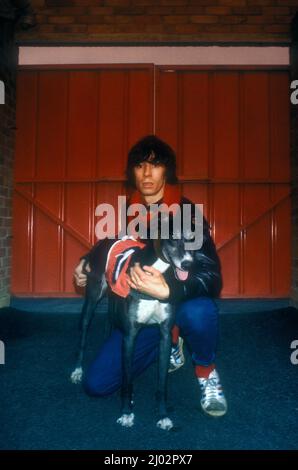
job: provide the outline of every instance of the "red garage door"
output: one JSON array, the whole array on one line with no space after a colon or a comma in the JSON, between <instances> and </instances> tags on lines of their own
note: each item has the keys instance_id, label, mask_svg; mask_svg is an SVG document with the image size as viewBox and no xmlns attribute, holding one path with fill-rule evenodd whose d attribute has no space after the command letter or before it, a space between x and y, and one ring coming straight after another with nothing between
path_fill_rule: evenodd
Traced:
<instances>
[{"instance_id":1,"label":"red garage door","mask_svg":"<svg viewBox=\"0 0 298 470\"><path fill-rule=\"evenodd\" d=\"M23 70L18 75L17 136L15 174L13 260L13 277L12 290L15 295L75 295L71 274L79 257L94 243L95 207L104 201L116 205L118 194L124 194L123 179L127 151L136 140L149 133L155 132L170 143L177 151L179 176L185 194L195 202L204 204L204 211L211 225L222 263L224 285L222 297L285 297L289 295L290 283L289 132L289 81L287 71L227 71L172 68L155 68L151 66L121 67L86 70Z\"/></svg>"}]
</instances>

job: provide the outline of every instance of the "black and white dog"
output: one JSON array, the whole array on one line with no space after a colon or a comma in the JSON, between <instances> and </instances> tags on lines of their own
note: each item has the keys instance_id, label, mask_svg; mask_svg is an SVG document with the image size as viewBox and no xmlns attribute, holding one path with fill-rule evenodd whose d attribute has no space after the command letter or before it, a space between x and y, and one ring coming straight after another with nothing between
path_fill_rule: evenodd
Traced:
<instances>
[{"instance_id":1,"label":"black and white dog","mask_svg":"<svg viewBox=\"0 0 298 470\"><path fill-rule=\"evenodd\" d=\"M171 350L171 331L174 324L174 306L166 302L157 300L131 289L130 293L123 303L123 309L117 313L116 324L123 332L123 368L122 397L122 414L116 422L125 427L131 427L134 423L133 403L132 398L133 391L132 378L132 364L135 341L139 330L146 325L158 324L160 329L160 340L157 397L159 414L157 424L160 429L169 430L173 427L172 421L168 416L166 408L166 396L168 369ZM88 261L91 271L84 271L87 276L87 281L85 299L81 315L80 324L81 336L76 367L71 376L72 382L77 383L82 380L82 362L88 328L97 304L103 297L109 288L106 278L105 268L111 247L116 240L106 239L94 246L88 255ZM182 234L180 239L163 239L156 241L149 240L144 249L137 249L130 258L129 266L139 263L141 267L145 265L152 266L164 273L167 269L173 269L178 280L185 279L193 261L193 252L185 250L185 239Z\"/></svg>"}]
</instances>

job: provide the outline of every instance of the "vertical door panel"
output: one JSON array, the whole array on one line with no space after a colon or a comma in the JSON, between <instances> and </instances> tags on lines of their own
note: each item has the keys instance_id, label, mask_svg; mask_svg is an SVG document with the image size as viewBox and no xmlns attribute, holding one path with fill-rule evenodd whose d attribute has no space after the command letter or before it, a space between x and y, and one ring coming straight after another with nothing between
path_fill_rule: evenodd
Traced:
<instances>
[{"instance_id":1,"label":"vertical door panel","mask_svg":"<svg viewBox=\"0 0 298 470\"><path fill-rule=\"evenodd\" d=\"M31 276L31 254L32 244L31 240L32 220L32 212L30 203L19 194L15 192L13 203L13 220L12 229L13 233L12 246L12 273L13 289L21 293L31 292L31 286L30 282ZM20 188L31 196L31 185L20 185Z\"/></svg>"},{"instance_id":2,"label":"vertical door panel","mask_svg":"<svg viewBox=\"0 0 298 470\"><path fill-rule=\"evenodd\" d=\"M239 77L238 73L215 73L213 83L213 108L212 117L213 133L212 137L213 153L213 176L216 178L221 178L225 179L236 178L239 176L239 88Z\"/></svg>"},{"instance_id":3,"label":"vertical door panel","mask_svg":"<svg viewBox=\"0 0 298 470\"><path fill-rule=\"evenodd\" d=\"M289 83L289 78L287 74L281 73L270 74L270 79L269 83L270 87L270 123L270 148L271 158L270 162L271 170L271 177L273 180L288 179L290 178L290 161L289 157L290 151L290 125L289 120L290 116Z\"/></svg>"},{"instance_id":4,"label":"vertical door panel","mask_svg":"<svg viewBox=\"0 0 298 470\"><path fill-rule=\"evenodd\" d=\"M180 158L182 159L182 173L185 178L190 177L204 178L208 176L209 129L210 125L209 106L208 94L209 90L209 84L208 73L190 73L188 74L181 74L180 83L178 90L181 104L178 114L181 129L179 133L181 139L181 143L179 147L181 152Z\"/></svg>"},{"instance_id":5,"label":"vertical door panel","mask_svg":"<svg viewBox=\"0 0 298 470\"><path fill-rule=\"evenodd\" d=\"M273 202L286 198L274 210L274 220L273 218L274 226L273 234L274 240L274 249L273 254L274 258L273 273L273 290L276 296L282 297L288 295L289 288L291 281L291 227L289 223L291 219L291 212L290 201L287 196L288 192L288 187L284 185L273 187Z\"/></svg>"},{"instance_id":6,"label":"vertical door panel","mask_svg":"<svg viewBox=\"0 0 298 470\"><path fill-rule=\"evenodd\" d=\"M17 104L18 108L16 116L16 140L14 170L14 176L15 180L23 180L27 178L30 179L34 177L35 173L36 142L37 132L37 125L38 89L38 74L31 72L24 72L17 78Z\"/></svg>"},{"instance_id":7,"label":"vertical door panel","mask_svg":"<svg viewBox=\"0 0 298 470\"><path fill-rule=\"evenodd\" d=\"M94 216L92 196L93 188L91 184L85 183L75 183L71 184L67 184L64 189L65 195L65 223L68 225L85 239L87 243L91 242L92 232L92 219Z\"/></svg>"},{"instance_id":8,"label":"vertical door panel","mask_svg":"<svg viewBox=\"0 0 298 470\"><path fill-rule=\"evenodd\" d=\"M124 156L126 145L126 138L125 127L127 118L128 106L128 71L102 71L99 78L98 127L97 132L99 137L99 141L97 161L97 173L98 177L123 177L124 163Z\"/></svg>"},{"instance_id":9,"label":"vertical door panel","mask_svg":"<svg viewBox=\"0 0 298 470\"><path fill-rule=\"evenodd\" d=\"M61 191L62 189L60 184L39 183L35 185L35 197L39 204L40 204L50 213L49 216L50 218L51 214L57 218L61 218L61 210L60 212L61 204Z\"/></svg>"},{"instance_id":10,"label":"vertical door panel","mask_svg":"<svg viewBox=\"0 0 298 470\"><path fill-rule=\"evenodd\" d=\"M221 294L221 297L225 298L236 297L239 295L240 289L240 267L239 263L240 259L239 253L240 253L239 243L239 239L235 239L234 241L226 245L218 252L221 264L221 269L223 282L223 286Z\"/></svg>"},{"instance_id":11,"label":"vertical door panel","mask_svg":"<svg viewBox=\"0 0 298 470\"><path fill-rule=\"evenodd\" d=\"M37 134L37 171L36 176L45 180L60 179L64 176L64 169L66 153L67 120L68 114L68 76L67 72L49 72L45 73L40 73L39 78L38 109Z\"/></svg>"},{"instance_id":12,"label":"vertical door panel","mask_svg":"<svg viewBox=\"0 0 298 470\"><path fill-rule=\"evenodd\" d=\"M66 176L70 179L93 178L94 176L98 137L97 130L97 72L74 71L69 74L69 115L68 120Z\"/></svg>"},{"instance_id":13,"label":"vertical door panel","mask_svg":"<svg viewBox=\"0 0 298 470\"><path fill-rule=\"evenodd\" d=\"M34 228L33 241L34 245L33 264L33 291L40 293L59 292L60 288L60 270L59 229L54 221L53 222L38 209L35 209L34 214Z\"/></svg>"},{"instance_id":14,"label":"vertical door panel","mask_svg":"<svg viewBox=\"0 0 298 470\"><path fill-rule=\"evenodd\" d=\"M199 204L203 204L203 214L206 219L210 220L209 213L209 201L208 188L206 184L194 184L196 183L186 184L186 183L182 185L182 187L183 195L190 200L195 203Z\"/></svg>"},{"instance_id":15,"label":"vertical door panel","mask_svg":"<svg viewBox=\"0 0 298 470\"><path fill-rule=\"evenodd\" d=\"M103 219L108 222L102 228L102 232L106 234L109 237L113 237L114 233L118 234L118 197L122 195L123 196L125 195L125 191L123 187L122 183L116 183L110 184L106 183L102 183L97 185L95 195L96 207L102 204L110 204L109 213L114 215L108 219L108 213L106 212L101 216L95 216L95 224L99 223ZM96 234L95 240L104 238L98 236L99 231ZM123 207L125 210L125 203ZM115 223L113 222L115 219ZM109 220L112 222L107 221Z\"/></svg>"},{"instance_id":16,"label":"vertical door panel","mask_svg":"<svg viewBox=\"0 0 298 470\"><path fill-rule=\"evenodd\" d=\"M209 107L208 96L209 82L207 73L190 73L178 72L176 77L169 71L160 71L160 82L158 87L157 100L157 108L156 125L157 133L172 146L177 151L178 172L186 178L189 177L193 178L207 177L208 173L209 123Z\"/></svg>"},{"instance_id":17,"label":"vertical door panel","mask_svg":"<svg viewBox=\"0 0 298 470\"><path fill-rule=\"evenodd\" d=\"M152 107L153 99L153 73L148 73L148 71L141 70L137 71L129 72L128 111L126 118L128 125L128 140L126 144L125 152L123 160L123 168L126 164L126 154L134 143L144 136L153 133L153 105Z\"/></svg>"},{"instance_id":18,"label":"vertical door panel","mask_svg":"<svg viewBox=\"0 0 298 470\"><path fill-rule=\"evenodd\" d=\"M271 266L272 261L271 252L271 214L266 211L270 203L270 193L268 187L261 185L246 186L244 189L244 225L255 222L245 230L243 259L244 271L243 275L244 279L244 295L249 296L256 297L264 295L269 295L271 291L271 277L272 273ZM258 221L254 222L259 217Z\"/></svg>"},{"instance_id":19,"label":"vertical door panel","mask_svg":"<svg viewBox=\"0 0 298 470\"><path fill-rule=\"evenodd\" d=\"M168 71L157 70L156 97L156 133L170 145L177 153L178 170L179 174L182 174L182 163L180 159L180 150L178 147L178 102L177 96L178 84L178 74L173 71Z\"/></svg>"},{"instance_id":20,"label":"vertical door panel","mask_svg":"<svg viewBox=\"0 0 298 470\"><path fill-rule=\"evenodd\" d=\"M248 73L243 75L242 84L243 107L242 108L243 130L243 155L244 175L246 179L263 179L269 177L269 141L270 137L269 130L269 78L268 73Z\"/></svg>"},{"instance_id":21,"label":"vertical door panel","mask_svg":"<svg viewBox=\"0 0 298 470\"><path fill-rule=\"evenodd\" d=\"M213 228L214 240L218 248L219 255L221 260L223 280L223 290L222 295L231 296L235 296L239 291L240 264L239 235L236 235L239 229L240 223L240 204L239 189L238 185L228 185L218 184L213 189Z\"/></svg>"}]
</instances>

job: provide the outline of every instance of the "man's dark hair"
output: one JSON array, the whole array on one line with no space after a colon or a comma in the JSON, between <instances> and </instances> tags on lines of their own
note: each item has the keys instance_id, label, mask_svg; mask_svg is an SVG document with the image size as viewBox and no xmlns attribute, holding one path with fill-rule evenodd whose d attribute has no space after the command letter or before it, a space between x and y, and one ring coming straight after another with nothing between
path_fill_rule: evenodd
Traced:
<instances>
[{"instance_id":1,"label":"man's dark hair","mask_svg":"<svg viewBox=\"0 0 298 470\"><path fill-rule=\"evenodd\" d=\"M148 135L138 141L129 151L126 170L126 186L129 187L135 188L135 184L134 167L145 161L155 164L159 163L165 165L166 169L166 183L174 185L178 183L178 179L176 175L176 156L174 150L166 143L155 135Z\"/></svg>"}]
</instances>

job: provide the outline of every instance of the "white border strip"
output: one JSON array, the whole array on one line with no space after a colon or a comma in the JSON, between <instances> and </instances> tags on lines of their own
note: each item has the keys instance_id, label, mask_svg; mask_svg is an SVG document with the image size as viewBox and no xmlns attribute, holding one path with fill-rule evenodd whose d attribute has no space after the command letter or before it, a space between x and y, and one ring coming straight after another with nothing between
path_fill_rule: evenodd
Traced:
<instances>
[{"instance_id":1,"label":"white border strip","mask_svg":"<svg viewBox=\"0 0 298 470\"><path fill-rule=\"evenodd\" d=\"M130 46L125 47L121 46L102 47L98 46L60 47L20 46L19 51L19 65L55 65L78 64L124 64L150 63L158 65L249 65L272 66L289 66L289 48L278 46L264 46L260 47L250 46L239 47L231 46L164 46L158 47L142 46L138 47Z\"/></svg>"}]
</instances>

